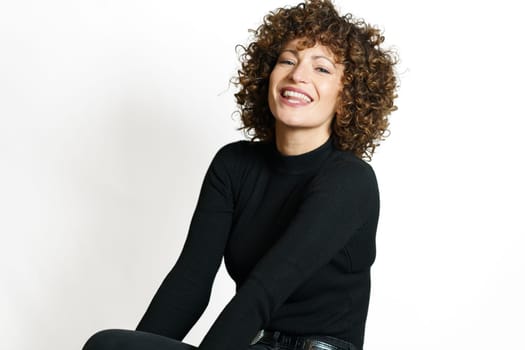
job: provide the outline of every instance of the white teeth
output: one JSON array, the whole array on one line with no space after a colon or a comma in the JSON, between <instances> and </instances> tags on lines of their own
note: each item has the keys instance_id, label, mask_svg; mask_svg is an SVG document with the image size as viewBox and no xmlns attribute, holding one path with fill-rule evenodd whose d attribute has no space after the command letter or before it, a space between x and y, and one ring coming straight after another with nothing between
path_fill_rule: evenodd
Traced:
<instances>
[{"instance_id":1,"label":"white teeth","mask_svg":"<svg viewBox=\"0 0 525 350\"><path fill-rule=\"evenodd\" d=\"M293 97L301 99L307 102L311 102L311 99L307 96L301 93L294 91L289 90L285 90L283 93L283 96L286 97Z\"/></svg>"}]
</instances>

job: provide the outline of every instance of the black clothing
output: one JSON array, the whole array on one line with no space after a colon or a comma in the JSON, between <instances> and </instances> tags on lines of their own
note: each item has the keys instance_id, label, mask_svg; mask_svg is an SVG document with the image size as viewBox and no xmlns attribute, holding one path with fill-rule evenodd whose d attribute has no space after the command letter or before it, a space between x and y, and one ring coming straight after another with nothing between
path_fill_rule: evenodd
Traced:
<instances>
[{"instance_id":1,"label":"black clothing","mask_svg":"<svg viewBox=\"0 0 525 350\"><path fill-rule=\"evenodd\" d=\"M109 329L94 334L84 345L83 350L198 350L195 346L170 338L160 335L147 332L113 329ZM335 338L323 336L319 337L296 337L274 332L273 334L264 332L260 337L245 349L248 350L309 350L313 349L334 350L355 350L356 348L351 344L342 340Z\"/></svg>"},{"instance_id":2,"label":"black clothing","mask_svg":"<svg viewBox=\"0 0 525 350\"><path fill-rule=\"evenodd\" d=\"M257 337L258 340L253 343L261 344L269 346L269 350L280 350L284 349L295 350L310 350L314 349L331 350L358 350L355 346L349 342L336 338L328 336L298 336L290 335L277 331L270 332L263 329Z\"/></svg>"},{"instance_id":3,"label":"black clothing","mask_svg":"<svg viewBox=\"0 0 525 350\"><path fill-rule=\"evenodd\" d=\"M194 346L171 338L160 335L147 332L136 331L115 329L111 329L98 332L91 336L81 350L197 350ZM255 350L257 349L246 349L245 350Z\"/></svg>"},{"instance_id":4,"label":"black clothing","mask_svg":"<svg viewBox=\"0 0 525 350\"><path fill-rule=\"evenodd\" d=\"M136 330L151 332L181 340L202 314L208 303L213 282L223 256L227 270L236 283L236 293L221 313L199 346L199 350L245 350L260 329L264 329L299 335L324 335L340 338L362 347L370 290L370 267L375 258L375 236L379 212L379 197L375 175L370 165L348 152L336 149L332 135L324 144L309 152L294 157L280 154L274 142L237 141L223 146L216 154L205 176L198 201L181 255L163 282Z\"/></svg>"}]
</instances>

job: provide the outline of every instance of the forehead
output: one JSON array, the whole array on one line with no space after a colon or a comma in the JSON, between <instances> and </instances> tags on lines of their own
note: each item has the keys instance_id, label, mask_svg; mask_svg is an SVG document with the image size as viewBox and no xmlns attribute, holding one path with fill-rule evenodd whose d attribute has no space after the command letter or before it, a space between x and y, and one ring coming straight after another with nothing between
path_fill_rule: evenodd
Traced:
<instances>
[{"instance_id":1,"label":"forehead","mask_svg":"<svg viewBox=\"0 0 525 350\"><path fill-rule=\"evenodd\" d=\"M309 47L308 43L304 39L300 38L296 38L285 43L282 47L281 52L288 51L296 52L305 51L325 56L334 60L334 61L338 61L336 56L329 47L324 45L317 42L313 46Z\"/></svg>"}]
</instances>

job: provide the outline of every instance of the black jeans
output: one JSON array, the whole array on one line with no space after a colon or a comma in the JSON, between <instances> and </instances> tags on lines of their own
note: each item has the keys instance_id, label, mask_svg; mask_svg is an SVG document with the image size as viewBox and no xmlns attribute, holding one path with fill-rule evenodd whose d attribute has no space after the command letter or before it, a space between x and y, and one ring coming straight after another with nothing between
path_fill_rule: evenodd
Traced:
<instances>
[{"instance_id":1,"label":"black jeans","mask_svg":"<svg viewBox=\"0 0 525 350\"><path fill-rule=\"evenodd\" d=\"M167 337L155 334L139 331L115 329L99 331L89 338L82 350L197 350L195 346ZM247 350L269 350L272 348L263 344L255 344L249 346Z\"/></svg>"},{"instance_id":2,"label":"black jeans","mask_svg":"<svg viewBox=\"0 0 525 350\"><path fill-rule=\"evenodd\" d=\"M115 329L110 329L96 333L88 339L82 350L197 350L195 346L167 337L155 334L139 331ZM286 341L286 336L281 343L281 340L271 341L265 339L261 339L255 344L248 346L247 350L274 350L278 349L287 350L297 350L304 349ZM339 342L345 346L337 347L341 350L356 349L352 345L339 339ZM314 350L324 350L325 348L320 342L318 346L314 345L307 348ZM349 344L348 346L343 344Z\"/></svg>"}]
</instances>

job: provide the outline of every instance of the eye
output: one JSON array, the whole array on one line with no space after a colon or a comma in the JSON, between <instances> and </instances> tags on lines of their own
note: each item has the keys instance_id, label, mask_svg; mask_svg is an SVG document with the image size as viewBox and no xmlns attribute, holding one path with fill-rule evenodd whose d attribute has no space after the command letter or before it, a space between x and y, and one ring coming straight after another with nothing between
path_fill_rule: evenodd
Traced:
<instances>
[{"instance_id":1,"label":"eye","mask_svg":"<svg viewBox=\"0 0 525 350\"><path fill-rule=\"evenodd\" d=\"M280 65L281 64L288 65L294 65L294 62L292 60L288 59L283 59L279 60Z\"/></svg>"},{"instance_id":2,"label":"eye","mask_svg":"<svg viewBox=\"0 0 525 350\"><path fill-rule=\"evenodd\" d=\"M331 74L331 72L327 69L323 67L317 67L316 70L321 73L327 74Z\"/></svg>"}]
</instances>

